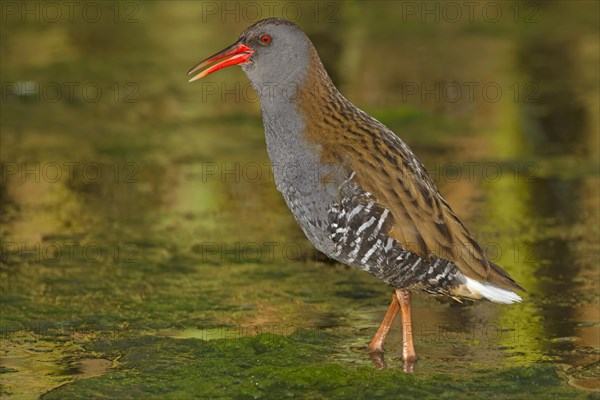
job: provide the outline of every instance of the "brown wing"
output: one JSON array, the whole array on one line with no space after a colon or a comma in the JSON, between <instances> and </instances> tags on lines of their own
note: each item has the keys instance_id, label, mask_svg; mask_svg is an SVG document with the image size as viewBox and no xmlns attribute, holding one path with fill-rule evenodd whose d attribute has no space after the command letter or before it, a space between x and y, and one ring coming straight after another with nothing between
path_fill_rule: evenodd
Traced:
<instances>
[{"instance_id":1,"label":"brown wing","mask_svg":"<svg viewBox=\"0 0 600 400\"><path fill-rule=\"evenodd\" d=\"M381 129L377 135L370 136L370 140L359 146L346 146L346 156L340 155L343 163L355 173L355 182L364 190L371 193L382 206L389 210L393 216L394 224L389 233L394 238L406 249L426 259L440 258L452 261L461 272L471 278L492 283L507 289L522 289L503 270L489 262L480 247L457 217L433 184L425 169L406 145L390 131Z\"/></svg>"}]
</instances>

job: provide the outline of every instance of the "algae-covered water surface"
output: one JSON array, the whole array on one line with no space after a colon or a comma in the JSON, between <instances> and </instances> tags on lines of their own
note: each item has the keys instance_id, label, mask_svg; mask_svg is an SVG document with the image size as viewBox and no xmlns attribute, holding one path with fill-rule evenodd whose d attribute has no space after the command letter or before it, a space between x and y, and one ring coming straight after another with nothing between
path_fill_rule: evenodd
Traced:
<instances>
[{"instance_id":1,"label":"algae-covered water surface","mask_svg":"<svg viewBox=\"0 0 600 400\"><path fill-rule=\"evenodd\" d=\"M10 399L85 399L288 398L598 398L600 376L599 259L599 6L597 2L186 2L6 2L2 3L1 66L1 311L0 397ZM495 263L501 265L527 290L520 304L502 305L486 302L458 302L415 294L413 316L418 361L412 374L403 373L400 320L396 322L386 343L385 365L370 360L366 348L388 308L391 289L366 273L332 262L311 247L275 188L267 156L257 96L239 67L226 69L190 85L185 72L196 62L234 42L240 32L256 20L272 16L291 18L310 35L336 85L348 99L390 127L413 148L452 207Z\"/></svg>"}]
</instances>

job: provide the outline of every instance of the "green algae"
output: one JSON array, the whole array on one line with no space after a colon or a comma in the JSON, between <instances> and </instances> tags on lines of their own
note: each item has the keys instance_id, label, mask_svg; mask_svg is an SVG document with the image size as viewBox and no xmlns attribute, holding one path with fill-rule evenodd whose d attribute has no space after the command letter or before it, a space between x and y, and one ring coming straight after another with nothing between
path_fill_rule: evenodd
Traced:
<instances>
[{"instance_id":1,"label":"green algae","mask_svg":"<svg viewBox=\"0 0 600 400\"><path fill-rule=\"evenodd\" d=\"M523 399L546 398L575 399L586 398L581 392L562 386L553 365L543 364L520 368L510 368L500 371L480 371L476 377L445 374L424 375L418 373L411 375L396 369L377 371L369 366L355 366L333 362L329 360L336 337L325 333L316 334L310 331L299 331L290 336L263 334L252 337L206 341L192 339L182 340L148 337L108 344L108 348L98 345L107 353L116 352L120 353L119 366L102 376L76 381L45 394L42 399L107 398L185 399L202 398L242 399L307 398L324 398L383 399L392 397L406 399L473 398Z\"/></svg>"}]
</instances>

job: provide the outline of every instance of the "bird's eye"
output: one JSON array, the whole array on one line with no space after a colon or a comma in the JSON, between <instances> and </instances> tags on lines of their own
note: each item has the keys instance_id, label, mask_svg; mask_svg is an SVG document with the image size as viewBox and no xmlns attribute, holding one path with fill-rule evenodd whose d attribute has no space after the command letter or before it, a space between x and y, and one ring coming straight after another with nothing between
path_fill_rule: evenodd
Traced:
<instances>
[{"instance_id":1,"label":"bird's eye","mask_svg":"<svg viewBox=\"0 0 600 400\"><path fill-rule=\"evenodd\" d=\"M261 42L266 45L271 43L272 39L271 35L265 34L261 36L260 39Z\"/></svg>"}]
</instances>

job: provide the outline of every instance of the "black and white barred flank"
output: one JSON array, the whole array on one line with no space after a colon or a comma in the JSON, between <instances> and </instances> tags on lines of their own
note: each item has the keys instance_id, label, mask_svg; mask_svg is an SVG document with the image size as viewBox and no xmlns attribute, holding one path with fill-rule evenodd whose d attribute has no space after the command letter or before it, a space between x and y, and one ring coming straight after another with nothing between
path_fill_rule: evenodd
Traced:
<instances>
[{"instance_id":1,"label":"black and white barred flank","mask_svg":"<svg viewBox=\"0 0 600 400\"><path fill-rule=\"evenodd\" d=\"M440 294L461 297L463 293L472 298L485 297L493 301L507 303L520 301L520 297L512 292L466 277L451 261L435 257L424 258L403 248L398 241L389 235L394 222L390 211L378 204L370 193L362 191L352 182L353 174L342 185L340 192L343 196L340 202L333 205L329 211L329 223L330 237L336 249L330 256L337 260L373 274L378 278L396 288L419 290L434 294Z\"/></svg>"}]
</instances>

